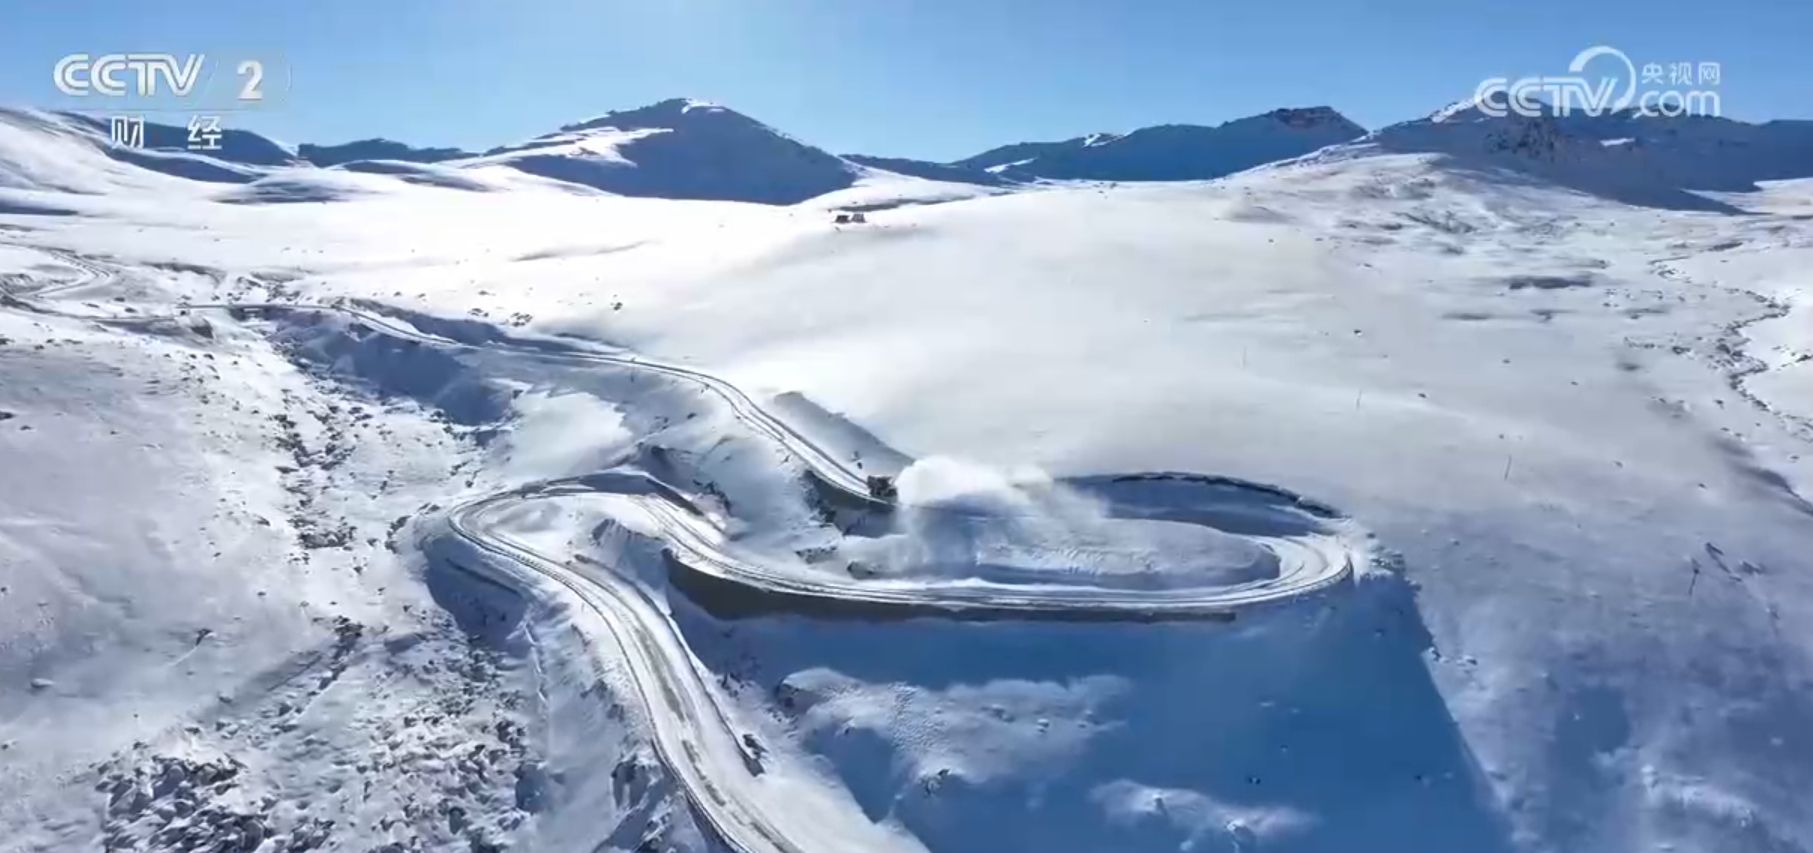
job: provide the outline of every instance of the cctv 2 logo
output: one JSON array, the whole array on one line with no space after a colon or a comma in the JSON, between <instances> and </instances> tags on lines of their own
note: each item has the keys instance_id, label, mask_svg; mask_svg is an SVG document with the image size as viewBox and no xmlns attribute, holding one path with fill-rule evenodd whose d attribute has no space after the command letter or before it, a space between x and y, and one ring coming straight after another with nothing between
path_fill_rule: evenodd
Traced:
<instances>
[{"instance_id":1,"label":"cctv 2 logo","mask_svg":"<svg viewBox=\"0 0 1813 853\"><path fill-rule=\"evenodd\" d=\"M175 55L156 53L116 53L92 57L84 52L65 56L53 68L53 79L58 89L68 96L83 97L93 94L125 98L129 93L148 98L160 95L160 82L173 96L187 97L201 80L206 58L205 54L187 54L180 63ZM264 100L265 69L262 60L248 59L238 64L236 73L240 80L237 101L252 103Z\"/></svg>"}]
</instances>

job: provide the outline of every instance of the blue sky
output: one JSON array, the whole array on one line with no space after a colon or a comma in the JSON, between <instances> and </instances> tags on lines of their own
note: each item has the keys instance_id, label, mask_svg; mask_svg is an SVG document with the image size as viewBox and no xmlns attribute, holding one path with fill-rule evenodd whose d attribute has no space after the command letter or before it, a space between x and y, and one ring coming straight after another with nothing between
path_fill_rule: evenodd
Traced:
<instances>
[{"instance_id":1,"label":"blue sky","mask_svg":"<svg viewBox=\"0 0 1813 853\"><path fill-rule=\"evenodd\" d=\"M287 66L292 85L283 98L226 121L290 141L336 142L376 134L415 143L481 148L521 139L568 122L681 94L723 103L833 151L948 159L1014 140L1057 138L1164 122L1214 123L1283 106L1332 105L1369 128L1416 116L1469 94L1483 76L1559 73L1583 47L1607 43L1644 62L1719 61L1725 115L1742 119L1813 118L1813 4L1804 0L1471 3L1458 0L1213 2L1206 0L650 0L639 2L412 0L300 0L284 3L15 2L0 8L0 105L68 106L52 84L51 68L65 53L143 51L207 54L218 75L229 59L256 57Z\"/></svg>"}]
</instances>

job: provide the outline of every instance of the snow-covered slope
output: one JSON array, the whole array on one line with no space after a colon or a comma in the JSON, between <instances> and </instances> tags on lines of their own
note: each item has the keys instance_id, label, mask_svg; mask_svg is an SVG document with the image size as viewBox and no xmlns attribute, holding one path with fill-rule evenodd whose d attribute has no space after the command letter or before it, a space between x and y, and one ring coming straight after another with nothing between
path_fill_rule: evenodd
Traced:
<instances>
[{"instance_id":1,"label":"snow-covered slope","mask_svg":"<svg viewBox=\"0 0 1813 853\"><path fill-rule=\"evenodd\" d=\"M64 114L0 108L0 187L18 190L40 190L54 192L100 193L112 189L157 187L183 194L196 193L195 181L245 182L262 174L261 168L163 150L128 151L109 144L106 126L98 126L92 119ZM170 128L159 128L157 139L168 142ZM268 153L264 146L253 145L254 155ZM152 141L152 128L146 125L147 144Z\"/></svg>"},{"instance_id":2,"label":"snow-covered slope","mask_svg":"<svg viewBox=\"0 0 1813 853\"><path fill-rule=\"evenodd\" d=\"M194 181L217 183L248 183L284 168L307 165L291 149L250 131L222 128L217 151L191 151L190 129L148 121L144 123L142 149L111 144L107 121L83 114L0 110L0 122L12 127L13 144L30 145L53 141L65 150L58 160L73 156L80 160L89 159L89 151L140 169ZM31 159L14 152L0 152L0 168ZM19 138L25 134L40 137L35 144ZM87 149L75 155L74 148Z\"/></svg>"},{"instance_id":3,"label":"snow-covered slope","mask_svg":"<svg viewBox=\"0 0 1813 853\"><path fill-rule=\"evenodd\" d=\"M1264 170L1206 187L1044 192L877 214L866 232L748 222L733 230L752 242L700 272L676 245L572 262L564 288L545 270L534 296L509 289L522 273L503 267L469 285L423 275L333 276L334 293L424 292L423 305L501 311L525 301L546 330L598 336L721 369L743 386L799 391L916 456L948 454L1066 474L1180 468L1275 482L1331 502L1375 529L1421 593L1366 586L1327 613L1289 611L1232 629L1036 629L718 619L676 603L688 639L744 705L771 744L797 738L828 762L871 816L901 822L933 849L1172 849L1181 844L1316 849L1619 851L1666 845L1705 850L1791 849L1813 833L1795 797L1813 767L1796 744L1809 717L1808 459L1805 431L1738 392L1745 324L1774 313L1746 289L1805 262L1813 234L1790 216L1737 217L1642 209L1413 155L1379 155ZM601 279L624 307L549 321Z\"/></svg>"},{"instance_id":4,"label":"snow-covered slope","mask_svg":"<svg viewBox=\"0 0 1813 853\"><path fill-rule=\"evenodd\" d=\"M249 166L275 167L296 165L302 162L293 149L253 132L224 126L220 130L219 149L205 152L207 159ZM187 153L193 142L189 128L146 121L144 127L143 149L150 152L171 153ZM77 125L83 125L98 138L105 138L109 128L108 122L100 118L81 114L65 113L58 116Z\"/></svg>"}]
</instances>

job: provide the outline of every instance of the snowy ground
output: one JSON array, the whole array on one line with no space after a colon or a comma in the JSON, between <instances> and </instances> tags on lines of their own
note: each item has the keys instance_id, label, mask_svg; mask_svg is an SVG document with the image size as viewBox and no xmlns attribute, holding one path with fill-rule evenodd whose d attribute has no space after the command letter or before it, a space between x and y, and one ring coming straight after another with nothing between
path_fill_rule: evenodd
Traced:
<instances>
[{"instance_id":1,"label":"snowy ground","mask_svg":"<svg viewBox=\"0 0 1813 853\"><path fill-rule=\"evenodd\" d=\"M4 313L6 506L0 544L8 567L0 607L7 625L5 669L5 816L14 849L75 849L98 828L110 849L200 849L228 838L264 837L297 845L331 827L402 823L391 838L445 838L447 808L466 808L479 832L507 832L518 819L508 786L473 784L474 776L511 774L524 757L512 710L533 693L511 661L465 640L402 564L390 524L428 502L462 456L460 440L419 415L308 380L252 333L200 319L127 329L10 310ZM458 766L446 759L454 748L475 752Z\"/></svg>"},{"instance_id":2,"label":"snowy ground","mask_svg":"<svg viewBox=\"0 0 1813 853\"><path fill-rule=\"evenodd\" d=\"M787 207L571 195L528 184L479 194L359 174L357 196L329 203L230 204L175 178L77 176L107 195L8 190L0 210L68 210L71 215L0 214L0 281L61 313L158 314L179 301L360 299L520 335L570 335L713 371L888 474L909 461L902 495L1024 496L1020 484L1116 472L1195 471L1273 484L1330 505L1376 536L1378 561L1346 588L1216 625L1058 624L724 618L665 588L658 562L572 502L520 520L539 551L634 564L735 725L889 843L933 849L1798 850L1812 848L1813 592L1812 326L1813 185L1794 181L1719 197L1740 214L1639 208L1422 155L1380 154L1259 169L1207 184L1060 188L875 210L865 226L834 227L817 202ZM7 569L0 601L0 820L22 848L183 849L159 829L280 835L337 850L511 843L543 849L705 847L608 648L567 605L518 599L422 557L438 510L500 489L625 464L669 464L751 549L877 548L827 540L791 461L692 391L617 372L389 344L330 323L276 318L105 327L14 305L0 309L0 547ZM1069 558L1048 559L1066 533L1045 519L973 548L997 582L1084 564L1110 587L1167 565L1183 587L1265 569L1243 545L1203 532L1119 527L1069 541ZM869 556L910 576L966 563ZM900 200L935 200L936 188L910 184Z\"/></svg>"}]
</instances>

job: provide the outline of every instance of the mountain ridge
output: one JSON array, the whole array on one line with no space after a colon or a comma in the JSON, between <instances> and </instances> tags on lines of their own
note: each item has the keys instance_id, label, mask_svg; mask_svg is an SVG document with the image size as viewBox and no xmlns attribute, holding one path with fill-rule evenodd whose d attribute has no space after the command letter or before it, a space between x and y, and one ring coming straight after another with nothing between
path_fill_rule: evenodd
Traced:
<instances>
[{"instance_id":1,"label":"mountain ridge","mask_svg":"<svg viewBox=\"0 0 1813 853\"><path fill-rule=\"evenodd\" d=\"M794 204L878 179L926 181L1000 189L1056 181L1202 181L1309 155L1340 158L1379 153L1437 153L1470 164L1512 169L1590 193L1651 206L1718 210L1722 204L1695 193L1752 191L1761 181L1813 176L1813 121L1787 119L1754 124L1716 117L1644 118L1628 112L1599 115L1495 115L1467 102L1368 132L1329 106L1282 108L1217 124L1158 124L1119 133L1092 133L1055 142L1014 142L948 162L828 152L728 107L691 98L672 98L571 123L526 140L477 152L451 147L422 147L383 138L290 147L248 130L225 129L219 151L190 152L188 128L146 122L144 149L109 144L106 122L82 114L3 111L15 127L85 144L119 164L206 183L252 183L285 169L314 168L398 176L414 182L477 190L488 184L461 176L469 170L500 167L583 191L633 196ZM42 156L20 149L27 161L44 173ZM30 186L22 172L11 184Z\"/></svg>"},{"instance_id":2,"label":"mountain ridge","mask_svg":"<svg viewBox=\"0 0 1813 853\"><path fill-rule=\"evenodd\" d=\"M1063 180L1165 181L1212 179L1266 163L1289 159L1363 136L1366 130L1327 105L1303 108L1282 108L1212 126L1181 123L1150 125L1122 134L1092 134L1055 143L1022 143L996 148L957 162L1032 179Z\"/></svg>"}]
</instances>

